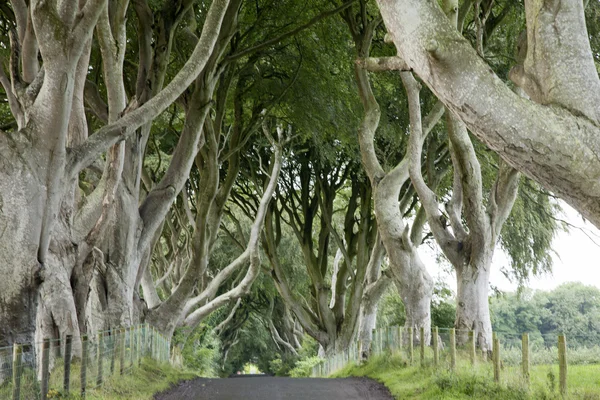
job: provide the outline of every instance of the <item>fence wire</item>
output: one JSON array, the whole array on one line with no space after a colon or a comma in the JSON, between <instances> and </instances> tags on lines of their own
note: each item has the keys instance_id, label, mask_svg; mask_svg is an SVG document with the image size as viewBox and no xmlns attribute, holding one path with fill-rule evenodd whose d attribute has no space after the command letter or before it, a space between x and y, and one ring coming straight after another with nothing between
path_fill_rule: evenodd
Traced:
<instances>
[{"instance_id":1,"label":"fence wire","mask_svg":"<svg viewBox=\"0 0 600 400\"><path fill-rule=\"evenodd\" d=\"M19 344L8 347L0 347L0 399L27 400L66 397L68 393L78 394L85 396L86 392L102 389L105 382L133 373L134 369L140 366L142 359L147 357L162 362L168 362L170 358L170 343L161 335L147 325L139 325L124 329L113 329L78 338L68 337L62 339L51 339L32 344Z\"/></svg>"},{"instance_id":2,"label":"fence wire","mask_svg":"<svg viewBox=\"0 0 600 400\"><path fill-rule=\"evenodd\" d=\"M595 332L569 335L545 334L519 334L511 332L495 332L491 343L486 344L486 351L482 351L471 331L448 328L434 328L429 332L400 327L386 327L374 330L369 345L354 341L347 351L329 356L313 368L312 377L327 377L350 365L360 364L367 356L393 355L405 362L407 366L432 367L441 371L451 371L459 369L468 369L498 383L515 385L528 386L532 384L548 386L560 391L564 396L578 394L567 389L567 382L581 371L578 366L595 365L600 366L600 333Z\"/></svg>"}]
</instances>

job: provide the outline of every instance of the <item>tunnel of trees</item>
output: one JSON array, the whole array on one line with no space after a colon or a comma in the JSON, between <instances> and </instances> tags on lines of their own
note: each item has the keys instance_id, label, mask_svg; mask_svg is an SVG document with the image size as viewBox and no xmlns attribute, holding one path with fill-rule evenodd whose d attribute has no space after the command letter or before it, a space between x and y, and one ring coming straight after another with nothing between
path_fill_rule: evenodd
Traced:
<instances>
[{"instance_id":1,"label":"tunnel of trees","mask_svg":"<svg viewBox=\"0 0 600 400\"><path fill-rule=\"evenodd\" d=\"M0 346L74 335L74 353L81 353L81 334L147 322L171 339L184 361L195 369L234 373L250 361L267 373L301 374L315 356L344 350L358 337L367 358L372 329L385 323L413 327L450 326L475 330L481 350L490 350L492 326L498 329L536 328L542 336L560 326L562 315L550 305L592 289L574 286L524 299L507 296L489 303L492 256L502 248L511 264L503 273L523 287L531 276L551 271L551 240L561 228L559 197L600 228L600 5L599 1L522 0L329 0L173 0L15 0L0 3L0 320ZM456 277L457 296L434 278L421 255L426 247L437 249ZM515 303L546 304L548 313L526 323L527 306L514 315ZM589 306L575 305L583 316L597 315L600 306L591 300Z\"/></svg>"}]
</instances>

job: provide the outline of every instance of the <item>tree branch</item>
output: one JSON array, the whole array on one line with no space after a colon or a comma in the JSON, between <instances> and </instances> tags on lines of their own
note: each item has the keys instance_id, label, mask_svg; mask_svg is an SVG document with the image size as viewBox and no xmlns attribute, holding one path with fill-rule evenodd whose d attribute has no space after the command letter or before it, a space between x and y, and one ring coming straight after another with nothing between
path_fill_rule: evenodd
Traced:
<instances>
[{"instance_id":1,"label":"tree branch","mask_svg":"<svg viewBox=\"0 0 600 400\"><path fill-rule=\"evenodd\" d=\"M410 70L404 60L397 56L391 57L371 57L355 60L356 64L362 68L370 72L397 71L408 71Z\"/></svg>"},{"instance_id":2,"label":"tree branch","mask_svg":"<svg viewBox=\"0 0 600 400\"><path fill-rule=\"evenodd\" d=\"M600 133L597 123L563 108L540 105L519 97L496 75L490 72L490 67L477 54L469 42L462 37L435 3L416 0L377 0L382 16L397 48L409 65L446 105L466 124L469 129L490 148L498 153L512 166L524 172L562 197L596 225L600 227L600 205L598 201L600 168L598 143L594 140ZM580 21L568 29L585 31L584 24ZM572 66L567 76L578 72L578 66ZM548 60L557 61L551 55ZM582 170L581 165L588 166Z\"/></svg>"},{"instance_id":3,"label":"tree branch","mask_svg":"<svg viewBox=\"0 0 600 400\"><path fill-rule=\"evenodd\" d=\"M125 115L117 121L102 128L90 137L83 145L73 149L70 153L67 171L72 175L76 175L81 170L91 163L98 157L111 145L134 133L136 129L152 120L163 111L180 96L183 92L196 78L205 66L211 55L218 37L222 22L230 0L215 0L211 5L206 20L201 37L191 56L184 66L168 85L149 101L139 108Z\"/></svg>"},{"instance_id":4,"label":"tree branch","mask_svg":"<svg viewBox=\"0 0 600 400\"><path fill-rule=\"evenodd\" d=\"M500 159L500 166L495 183L490 194L490 198L488 203L493 210L491 214L491 221L496 237L500 234L502 227L509 215L516 199L519 185L520 175L518 171L508 165L504 160Z\"/></svg>"},{"instance_id":5,"label":"tree branch","mask_svg":"<svg viewBox=\"0 0 600 400\"><path fill-rule=\"evenodd\" d=\"M423 178L421 170L421 157L424 138L422 130L420 102L420 95L419 97L420 86L410 72L402 72L401 75L408 97L411 133L408 146L409 160L409 171L411 180L415 189L419 196L422 205L425 209L430 227L435 236L438 243L448 258L456 260L459 255L457 250L458 244L456 239L446 228L442 221L442 215L439 210L436 196L434 192L428 187Z\"/></svg>"},{"instance_id":6,"label":"tree branch","mask_svg":"<svg viewBox=\"0 0 600 400\"><path fill-rule=\"evenodd\" d=\"M462 188L462 200L456 204L462 203L464 210L464 216L469 230L469 234L478 237L483 237L484 233L487 229L489 222L488 217L485 211L483 201L483 185L480 165L476 153L465 126L462 122L452 115L448 114L447 122L448 134L451 145L450 148L454 169L459 171L455 175L455 179L460 178L460 186L456 182L454 186Z\"/></svg>"},{"instance_id":7,"label":"tree branch","mask_svg":"<svg viewBox=\"0 0 600 400\"><path fill-rule=\"evenodd\" d=\"M250 260L250 265L245 276L239 284L234 288L220 295L211 301L196 310L186 317L183 323L187 326L195 326L205 317L215 310L219 308L232 299L240 298L248 293L253 283L260 273L260 259L259 244L261 233L268 207L275 190L282 163L284 138L282 130L278 130L279 135L278 142L272 142L271 144L275 149L272 168L268 183L263 193L251 231L247 249L248 256Z\"/></svg>"}]
</instances>

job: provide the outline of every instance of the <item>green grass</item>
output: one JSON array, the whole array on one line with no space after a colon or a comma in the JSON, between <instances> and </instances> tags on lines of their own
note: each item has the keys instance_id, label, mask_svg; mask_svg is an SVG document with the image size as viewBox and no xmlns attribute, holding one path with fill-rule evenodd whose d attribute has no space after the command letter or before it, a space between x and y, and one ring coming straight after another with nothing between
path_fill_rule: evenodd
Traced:
<instances>
[{"instance_id":1,"label":"green grass","mask_svg":"<svg viewBox=\"0 0 600 400\"><path fill-rule=\"evenodd\" d=\"M383 383L397 399L476 399L529 400L560 399L558 366L531 366L531 382L529 389L521 377L520 367L502 368L500 384L494 383L491 363L480 362L474 367L468 362L461 361L454 372L445 367L435 368L431 367L408 366L406 360L397 355L375 356L364 365L351 365L335 373L331 377L364 376L375 379ZM600 364L568 366L568 399L600 400Z\"/></svg>"},{"instance_id":2,"label":"green grass","mask_svg":"<svg viewBox=\"0 0 600 400\"><path fill-rule=\"evenodd\" d=\"M139 368L134 368L122 377L117 373L112 376L107 376L101 389L88 389L86 393L86 400L150 400L154 394L165 390L181 381L196 378L196 374L175 368L167 363L161 363L146 357ZM63 399L76 400L81 399L80 393L79 365L73 364L71 374L71 392L69 396L65 396L62 392L62 368L58 368L53 371L50 381L48 399ZM29 400L34 393L39 393L39 387L31 371L25 371L22 383L22 399ZM11 399L12 387L8 385L0 386L0 399Z\"/></svg>"}]
</instances>

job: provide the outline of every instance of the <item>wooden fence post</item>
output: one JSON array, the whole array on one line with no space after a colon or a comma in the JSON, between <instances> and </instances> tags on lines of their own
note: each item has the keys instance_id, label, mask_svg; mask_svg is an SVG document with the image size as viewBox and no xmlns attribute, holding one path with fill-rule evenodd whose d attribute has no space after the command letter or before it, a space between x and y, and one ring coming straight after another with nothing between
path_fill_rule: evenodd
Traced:
<instances>
[{"instance_id":1,"label":"wooden fence post","mask_svg":"<svg viewBox=\"0 0 600 400\"><path fill-rule=\"evenodd\" d=\"M67 335L66 338L65 345L64 368L64 372L63 389L66 395L68 396L70 389L71 362L72 352L72 335Z\"/></svg>"},{"instance_id":2,"label":"wooden fence post","mask_svg":"<svg viewBox=\"0 0 600 400\"><path fill-rule=\"evenodd\" d=\"M560 392L563 397L566 396L567 390L567 369L566 346L566 339L565 335L560 335L558 338L558 344L559 366L559 374L560 388Z\"/></svg>"},{"instance_id":3,"label":"wooden fence post","mask_svg":"<svg viewBox=\"0 0 600 400\"><path fill-rule=\"evenodd\" d=\"M142 327L141 337L142 347L142 351L141 358L147 356L147 337L146 339L147 324L144 324Z\"/></svg>"},{"instance_id":4,"label":"wooden fence post","mask_svg":"<svg viewBox=\"0 0 600 400\"><path fill-rule=\"evenodd\" d=\"M80 380L81 392L81 398L85 398L86 393L87 373L88 343L88 339L87 335L82 335L82 355Z\"/></svg>"},{"instance_id":5,"label":"wooden fence post","mask_svg":"<svg viewBox=\"0 0 600 400\"><path fill-rule=\"evenodd\" d=\"M434 362L434 366L438 367L439 359L439 353L438 342L439 330L437 326L433 328L433 344Z\"/></svg>"},{"instance_id":6,"label":"wooden fence post","mask_svg":"<svg viewBox=\"0 0 600 400\"><path fill-rule=\"evenodd\" d=\"M137 355L138 365L141 365L141 361L143 354L143 344L141 338L142 330L142 326L138 326L137 330L136 331Z\"/></svg>"},{"instance_id":7,"label":"wooden fence post","mask_svg":"<svg viewBox=\"0 0 600 400\"><path fill-rule=\"evenodd\" d=\"M420 361L421 367L423 367L425 363L425 336L424 327L420 327L420 333L419 337L420 341Z\"/></svg>"},{"instance_id":8,"label":"wooden fence post","mask_svg":"<svg viewBox=\"0 0 600 400\"><path fill-rule=\"evenodd\" d=\"M409 327L408 329L409 343L409 365L411 365L413 364L414 352L414 342L413 327Z\"/></svg>"},{"instance_id":9,"label":"wooden fence post","mask_svg":"<svg viewBox=\"0 0 600 400\"><path fill-rule=\"evenodd\" d=\"M137 362L138 355L139 351L137 336L137 330L138 332L137 326L133 326L135 327L132 327L132 348L134 349L133 356L133 363L136 364Z\"/></svg>"},{"instance_id":10,"label":"wooden fence post","mask_svg":"<svg viewBox=\"0 0 600 400\"><path fill-rule=\"evenodd\" d=\"M473 330L472 330L468 332L469 344L469 351L471 364L474 365L476 360L476 352L475 335Z\"/></svg>"},{"instance_id":11,"label":"wooden fence post","mask_svg":"<svg viewBox=\"0 0 600 400\"><path fill-rule=\"evenodd\" d=\"M398 350L400 354L402 354L403 342L403 328L400 326L398 326Z\"/></svg>"},{"instance_id":12,"label":"wooden fence post","mask_svg":"<svg viewBox=\"0 0 600 400\"><path fill-rule=\"evenodd\" d=\"M21 396L21 386L22 364L22 346L15 343L13 346L12 374L12 385L13 383L12 398L14 400L20 400Z\"/></svg>"},{"instance_id":13,"label":"wooden fence post","mask_svg":"<svg viewBox=\"0 0 600 400\"><path fill-rule=\"evenodd\" d=\"M129 341L130 357L130 366L133 370L134 362L134 350L133 331L133 327L129 326L131 327L127 328Z\"/></svg>"},{"instance_id":14,"label":"wooden fence post","mask_svg":"<svg viewBox=\"0 0 600 400\"><path fill-rule=\"evenodd\" d=\"M118 345L117 338L116 334L118 333L118 330L112 329L110 331L110 341L111 355L110 372L111 376L114 375L115 369L116 357L117 347Z\"/></svg>"},{"instance_id":15,"label":"wooden fence post","mask_svg":"<svg viewBox=\"0 0 600 400\"><path fill-rule=\"evenodd\" d=\"M49 387L48 388L49 378L49 359L50 343L50 339L44 339L42 347L42 365L41 388L41 396L42 400L46 400Z\"/></svg>"},{"instance_id":16,"label":"wooden fence post","mask_svg":"<svg viewBox=\"0 0 600 400\"><path fill-rule=\"evenodd\" d=\"M500 383L500 349L499 340L494 332L493 337L493 353L494 375L494 379L496 383Z\"/></svg>"},{"instance_id":17,"label":"wooden fence post","mask_svg":"<svg viewBox=\"0 0 600 400\"><path fill-rule=\"evenodd\" d=\"M522 368L523 378L528 386L530 382L530 373L529 368L530 370L529 351L529 336L527 332L522 335Z\"/></svg>"},{"instance_id":18,"label":"wooden fence post","mask_svg":"<svg viewBox=\"0 0 600 400\"><path fill-rule=\"evenodd\" d=\"M143 351L141 335L142 336L143 327L139 326L137 330L136 338L137 342L137 348L138 366L141 366L141 364L143 356Z\"/></svg>"},{"instance_id":19,"label":"wooden fence post","mask_svg":"<svg viewBox=\"0 0 600 400\"><path fill-rule=\"evenodd\" d=\"M119 334L119 360L120 370L119 368L120 375L124 375L125 354L125 340L124 329L122 328L118 330Z\"/></svg>"},{"instance_id":20,"label":"wooden fence post","mask_svg":"<svg viewBox=\"0 0 600 400\"><path fill-rule=\"evenodd\" d=\"M150 344L150 358L154 359L154 328L150 327L150 332L148 332L149 336L150 336L149 340Z\"/></svg>"},{"instance_id":21,"label":"wooden fence post","mask_svg":"<svg viewBox=\"0 0 600 400\"><path fill-rule=\"evenodd\" d=\"M456 333L455 328L451 328L450 331L450 345L451 365L451 369L455 369L456 365Z\"/></svg>"},{"instance_id":22,"label":"wooden fence post","mask_svg":"<svg viewBox=\"0 0 600 400\"><path fill-rule=\"evenodd\" d=\"M103 363L104 359L103 348L103 333L98 333L97 337L98 341L97 346L97 363L98 367L97 374L97 380L96 382L98 387L102 386L103 380Z\"/></svg>"}]
</instances>

